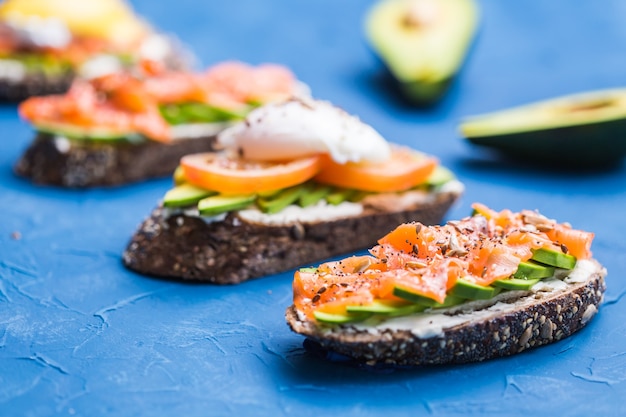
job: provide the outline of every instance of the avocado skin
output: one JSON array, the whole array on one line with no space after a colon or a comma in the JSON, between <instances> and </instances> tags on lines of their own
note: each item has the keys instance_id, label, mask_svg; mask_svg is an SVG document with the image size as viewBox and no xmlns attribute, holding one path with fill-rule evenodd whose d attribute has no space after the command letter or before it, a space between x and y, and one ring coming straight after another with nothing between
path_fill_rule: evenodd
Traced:
<instances>
[{"instance_id":1,"label":"avocado skin","mask_svg":"<svg viewBox=\"0 0 626 417\"><path fill-rule=\"evenodd\" d=\"M401 91L404 95L413 105L421 107L433 107L442 99L449 89L453 79L453 77L449 77L433 83L417 81L409 82L403 82L399 81Z\"/></svg>"},{"instance_id":2,"label":"avocado skin","mask_svg":"<svg viewBox=\"0 0 626 417\"><path fill-rule=\"evenodd\" d=\"M626 116L623 118L572 126L564 126L520 132L514 132L485 136L466 137L468 141L476 145L495 149L517 160L532 163L542 163L559 166L594 168L601 168L619 163L626 154Z\"/></svg>"}]
</instances>

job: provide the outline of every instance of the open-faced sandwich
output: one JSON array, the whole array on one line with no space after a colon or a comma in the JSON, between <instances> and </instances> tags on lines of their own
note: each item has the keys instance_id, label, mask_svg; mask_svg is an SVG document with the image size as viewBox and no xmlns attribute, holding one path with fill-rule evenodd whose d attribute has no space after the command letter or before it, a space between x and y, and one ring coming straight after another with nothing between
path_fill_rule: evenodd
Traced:
<instances>
[{"instance_id":1,"label":"open-faced sandwich","mask_svg":"<svg viewBox=\"0 0 626 417\"><path fill-rule=\"evenodd\" d=\"M37 133L35 140L15 166L16 173L37 183L70 187L82 187L115 185L172 174L182 156L191 153L213 150L217 133L245 116L252 109L264 103L286 100L294 96L308 95L308 88L297 80L289 70L281 66L268 64L255 67L236 62L227 62L216 65L201 73L167 70L152 61L146 61L132 71L117 72L88 80L76 79L66 94L30 98L19 105L20 115L32 124Z\"/></svg>"},{"instance_id":2,"label":"open-faced sandwich","mask_svg":"<svg viewBox=\"0 0 626 417\"><path fill-rule=\"evenodd\" d=\"M183 158L174 178L178 185L166 193L162 203L140 226L122 257L126 266L143 274L223 284L231 284L282 271L340 254L368 247L400 222L418 220L426 224L438 223L463 190L462 184L434 158L405 147L390 144L371 127L327 102L305 99L267 105L252 111L244 121L222 132L217 141L225 148L222 152L188 155Z\"/></svg>"},{"instance_id":3,"label":"open-faced sandwich","mask_svg":"<svg viewBox=\"0 0 626 417\"><path fill-rule=\"evenodd\" d=\"M174 38L156 32L144 21L136 16L128 5L122 0L6 0L0 6L0 100L17 101L33 95L43 95L65 92L76 76L89 78L132 66L141 60L148 59L158 62L169 68L180 69L189 65L190 55Z\"/></svg>"},{"instance_id":4,"label":"open-faced sandwich","mask_svg":"<svg viewBox=\"0 0 626 417\"><path fill-rule=\"evenodd\" d=\"M508 210L498 212L476 203L474 216L440 226L428 226L415 222L403 224L379 240L367 256L355 256L339 261L325 263L316 268L303 268L296 272L293 284L294 304L287 309L286 318L291 329L306 336L326 350L344 355L369 364L419 365L472 362L513 354L567 337L587 324L596 313L603 299L606 271L591 255L590 248L594 235L547 218L535 211L512 212Z\"/></svg>"}]
</instances>

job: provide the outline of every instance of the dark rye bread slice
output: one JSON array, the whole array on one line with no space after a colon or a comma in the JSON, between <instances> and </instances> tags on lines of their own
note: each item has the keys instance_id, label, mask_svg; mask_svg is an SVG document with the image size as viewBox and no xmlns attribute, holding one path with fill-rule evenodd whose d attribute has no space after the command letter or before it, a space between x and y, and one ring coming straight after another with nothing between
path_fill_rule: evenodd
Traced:
<instances>
[{"instance_id":1,"label":"dark rye bread slice","mask_svg":"<svg viewBox=\"0 0 626 417\"><path fill-rule=\"evenodd\" d=\"M50 74L42 70L31 69L26 72L21 79L4 78L0 77L0 102L19 102L33 96L41 96L64 93L68 91L73 81L77 76L75 70L70 69L65 72L61 72ZM184 70L189 68L194 59L193 54L177 39L171 36L167 36L168 41L171 45L171 52L162 60L166 68L176 70Z\"/></svg>"},{"instance_id":2,"label":"dark rye bread slice","mask_svg":"<svg viewBox=\"0 0 626 417\"><path fill-rule=\"evenodd\" d=\"M603 299L606 270L593 260L593 267L585 274L585 279L569 284L563 290L530 292L515 291L500 294L499 304L476 306L480 302L474 302L474 310L467 311L471 306L451 308L448 315L459 320L450 327L442 326L442 331L428 337L420 337L417 333L398 326L380 324L377 331L363 326L347 325L333 327L321 325L304 317L292 306L286 310L286 320L291 329L317 343L325 350L347 356L369 365L385 364L405 366L433 365L475 362L516 354L525 350L548 344L569 336L587 324L597 311ZM427 321L433 317L424 317Z\"/></svg>"},{"instance_id":3,"label":"dark rye bread slice","mask_svg":"<svg viewBox=\"0 0 626 417\"><path fill-rule=\"evenodd\" d=\"M171 175L184 155L215 150L216 135L186 139L178 139L167 144L147 140L140 143L81 141L62 139L60 145L52 134L38 133L34 141L15 165L14 170L17 175L27 178L38 184L77 188L101 186L111 186L135 182L147 179Z\"/></svg>"},{"instance_id":4,"label":"dark rye bread slice","mask_svg":"<svg viewBox=\"0 0 626 417\"><path fill-rule=\"evenodd\" d=\"M379 199L371 205L364 203L364 210L360 215L333 220L310 223L293 223L286 225L269 225L250 222L243 219L235 213L228 214L223 220L208 222L198 217L179 214L168 216L162 207L156 208L135 233L123 255L123 263L129 268L143 274L192 281L201 281L219 284L234 284L254 278L281 272L343 254L369 247L398 224L409 221L419 221L429 225L439 223L449 208L459 196L461 191L454 191L431 194L427 200L399 209L392 204L386 205Z\"/></svg>"},{"instance_id":5,"label":"dark rye bread slice","mask_svg":"<svg viewBox=\"0 0 626 417\"><path fill-rule=\"evenodd\" d=\"M0 101L5 102L17 102L22 101L29 97L64 93L68 90L74 78L74 74L70 72L54 75L48 75L43 72L32 72L27 74L20 80L16 80L5 78L0 78Z\"/></svg>"}]
</instances>

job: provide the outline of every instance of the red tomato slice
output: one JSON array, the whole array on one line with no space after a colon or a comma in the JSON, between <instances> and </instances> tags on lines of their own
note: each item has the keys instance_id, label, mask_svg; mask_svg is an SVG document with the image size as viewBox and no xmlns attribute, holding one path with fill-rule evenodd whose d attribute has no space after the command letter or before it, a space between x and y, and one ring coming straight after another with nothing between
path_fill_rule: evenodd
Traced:
<instances>
[{"instance_id":1,"label":"red tomato slice","mask_svg":"<svg viewBox=\"0 0 626 417\"><path fill-rule=\"evenodd\" d=\"M245 194L276 190L300 184L312 178L320 170L320 156L313 156L291 161L274 163L264 162L254 162L232 157L222 153L204 153L184 156L181 160L181 165L185 178L191 183L204 188L226 194Z\"/></svg>"},{"instance_id":2,"label":"red tomato slice","mask_svg":"<svg viewBox=\"0 0 626 417\"><path fill-rule=\"evenodd\" d=\"M329 156L325 156L323 161L322 170L314 179L318 182L342 187L375 192L387 192L404 191L425 182L436 167L439 162L434 158L424 156L407 148L399 147L393 147L391 158L386 161L378 163L366 162L339 164L333 161Z\"/></svg>"}]
</instances>

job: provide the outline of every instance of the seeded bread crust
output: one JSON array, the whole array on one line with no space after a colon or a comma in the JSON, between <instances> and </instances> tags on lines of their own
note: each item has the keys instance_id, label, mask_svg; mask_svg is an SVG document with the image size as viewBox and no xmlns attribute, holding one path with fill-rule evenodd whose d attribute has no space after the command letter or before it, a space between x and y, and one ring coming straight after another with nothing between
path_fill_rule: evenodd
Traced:
<instances>
[{"instance_id":1,"label":"seeded bread crust","mask_svg":"<svg viewBox=\"0 0 626 417\"><path fill-rule=\"evenodd\" d=\"M14 167L15 173L38 184L59 186L71 188L80 188L100 186L112 186L141 181L147 179L171 175L178 165L182 156L193 153L213 151L217 136L177 140L167 144L147 140L140 143L96 143L92 141L69 141L70 147L66 150L56 145L52 135L40 132Z\"/></svg>"},{"instance_id":2,"label":"seeded bread crust","mask_svg":"<svg viewBox=\"0 0 626 417\"><path fill-rule=\"evenodd\" d=\"M236 284L250 279L281 272L301 266L306 266L333 256L344 254L369 247L398 224L410 221L419 221L429 225L439 223L449 208L459 196L461 192L447 192L438 194L431 200L401 211L366 206L362 215L330 221L313 223L295 223L287 225L276 226L247 222L232 212L224 220L207 223L203 219L182 214L166 217L162 207L157 207L141 225L132 238L123 256L123 262L126 267L143 274L188 281L200 281L218 284Z\"/></svg>"},{"instance_id":3,"label":"seeded bread crust","mask_svg":"<svg viewBox=\"0 0 626 417\"><path fill-rule=\"evenodd\" d=\"M570 284L565 291L552 293L527 293L523 296L534 298L530 303L520 303L521 298L505 301L518 304L512 311L491 314L471 319L465 323L444 329L442 334L433 337L421 338L408 330L396 330L388 328L376 332L372 332L349 325L335 327L319 325L313 320L306 319L292 306L286 310L286 320L291 329L317 343L325 350L341 354L370 365L384 364L406 366L455 364L479 361L516 354L525 350L548 344L569 336L583 327L594 317L603 299L606 272L598 263L598 268L582 283Z\"/></svg>"},{"instance_id":4,"label":"seeded bread crust","mask_svg":"<svg viewBox=\"0 0 626 417\"><path fill-rule=\"evenodd\" d=\"M22 101L29 97L64 93L68 90L75 75L70 72L53 76L49 76L42 72L28 73L22 80L17 81L4 78L0 78L0 101L5 102L17 102Z\"/></svg>"},{"instance_id":5,"label":"seeded bread crust","mask_svg":"<svg viewBox=\"0 0 626 417\"><path fill-rule=\"evenodd\" d=\"M29 71L19 80L4 78L0 78L0 102L19 102L33 96L40 96L65 93L70 87L73 81L77 77L76 72L70 69L66 72L58 74L50 75L42 71ZM168 69L179 70L184 70L191 67L192 63L195 59L192 53L176 38L168 35L167 37L168 41L172 46L172 51L163 59L163 63Z\"/></svg>"}]
</instances>

